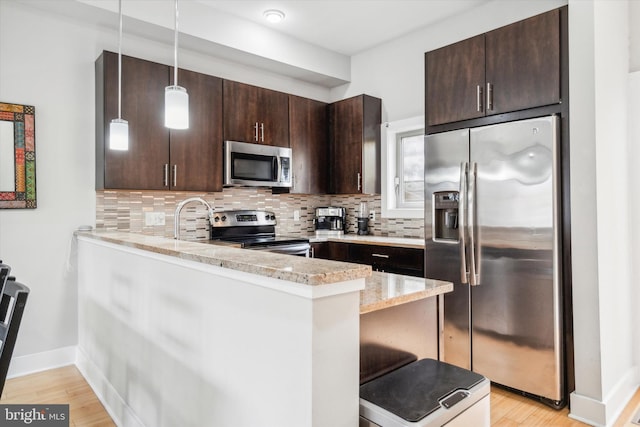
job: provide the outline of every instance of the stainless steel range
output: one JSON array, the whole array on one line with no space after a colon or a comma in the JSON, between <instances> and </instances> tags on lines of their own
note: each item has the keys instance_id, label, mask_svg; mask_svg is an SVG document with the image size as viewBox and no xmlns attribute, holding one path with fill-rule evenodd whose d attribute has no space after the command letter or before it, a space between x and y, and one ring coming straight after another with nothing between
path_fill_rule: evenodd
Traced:
<instances>
[{"instance_id":1,"label":"stainless steel range","mask_svg":"<svg viewBox=\"0 0 640 427\"><path fill-rule=\"evenodd\" d=\"M216 211L211 217L211 240L238 243L242 248L267 251L309 257L310 245L308 238L285 236L276 236L275 227L277 223L276 217L273 212L253 210Z\"/></svg>"}]
</instances>

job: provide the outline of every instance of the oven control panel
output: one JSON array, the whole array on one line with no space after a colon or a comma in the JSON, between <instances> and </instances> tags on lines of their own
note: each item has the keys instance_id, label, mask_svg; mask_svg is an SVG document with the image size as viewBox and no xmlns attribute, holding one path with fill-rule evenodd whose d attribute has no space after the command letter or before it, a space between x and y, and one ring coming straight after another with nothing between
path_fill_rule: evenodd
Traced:
<instances>
[{"instance_id":1,"label":"oven control panel","mask_svg":"<svg viewBox=\"0 0 640 427\"><path fill-rule=\"evenodd\" d=\"M274 212L264 211L242 210L238 210L236 211L225 211L215 212L211 217L211 225L214 227L237 227L248 226L277 225L276 218Z\"/></svg>"}]
</instances>

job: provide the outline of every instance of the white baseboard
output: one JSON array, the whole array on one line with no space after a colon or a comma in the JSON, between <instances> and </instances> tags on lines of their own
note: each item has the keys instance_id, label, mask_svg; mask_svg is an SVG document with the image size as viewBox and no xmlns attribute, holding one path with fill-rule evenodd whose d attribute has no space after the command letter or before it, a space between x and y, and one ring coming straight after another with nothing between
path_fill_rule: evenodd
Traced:
<instances>
[{"instance_id":1,"label":"white baseboard","mask_svg":"<svg viewBox=\"0 0 640 427\"><path fill-rule=\"evenodd\" d=\"M76 358L77 346L70 346L57 349L29 355L12 357L7 375L7 379L13 378L50 369L71 365L76 363Z\"/></svg>"},{"instance_id":2,"label":"white baseboard","mask_svg":"<svg viewBox=\"0 0 640 427\"><path fill-rule=\"evenodd\" d=\"M574 391L570 397L570 418L595 426L609 427L613 425L635 393L639 386L638 367L633 367L623 376L602 401L587 396L581 395Z\"/></svg>"}]
</instances>

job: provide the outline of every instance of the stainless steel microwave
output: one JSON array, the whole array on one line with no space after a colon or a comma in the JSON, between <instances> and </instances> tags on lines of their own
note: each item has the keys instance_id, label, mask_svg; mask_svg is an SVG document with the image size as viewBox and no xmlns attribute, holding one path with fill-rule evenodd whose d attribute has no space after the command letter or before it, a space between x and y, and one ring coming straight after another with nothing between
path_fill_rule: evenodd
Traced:
<instances>
[{"instance_id":1,"label":"stainless steel microwave","mask_svg":"<svg viewBox=\"0 0 640 427\"><path fill-rule=\"evenodd\" d=\"M224 186L255 186L278 187L292 187L291 171L292 165L291 161L292 149L285 147L280 147L233 141L224 141Z\"/></svg>"}]
</instances>

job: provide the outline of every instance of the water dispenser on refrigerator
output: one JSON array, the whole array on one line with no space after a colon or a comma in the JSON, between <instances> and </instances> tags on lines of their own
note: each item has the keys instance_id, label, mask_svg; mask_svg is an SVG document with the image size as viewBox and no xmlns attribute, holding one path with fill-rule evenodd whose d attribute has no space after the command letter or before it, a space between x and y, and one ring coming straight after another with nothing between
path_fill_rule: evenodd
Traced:
<instances>
[{"instance_id":1,"label":"water dispenser on refrigerator","mask_svg":"<svg viewBox=\"0 0 640 427\"><path fill-rule=\"evenodd\" d=\"M433 216L433 241L450 242L455 243L459 241L458 223L459 203L459 191L442 191L433 193L433 205L434 209Z\"/></svg>"}]
</instances>

